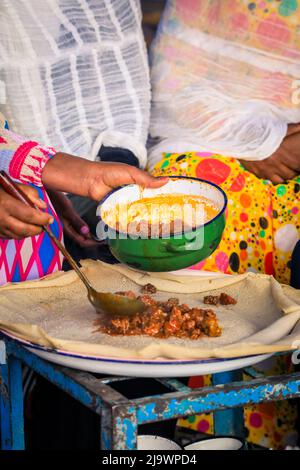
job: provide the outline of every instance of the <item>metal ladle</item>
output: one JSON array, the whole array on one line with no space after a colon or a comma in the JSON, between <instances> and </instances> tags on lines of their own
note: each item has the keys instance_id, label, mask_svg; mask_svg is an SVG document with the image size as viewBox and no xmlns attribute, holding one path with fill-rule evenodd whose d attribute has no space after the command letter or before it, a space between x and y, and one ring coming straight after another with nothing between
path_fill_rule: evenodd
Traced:
<instances>
[{"instance_id":1,"label":"metal ladle","mask_svg":"<svg viewBox=\"0 0 300 470\"><path fill-rule=\"evenodd\" d=\"M89 302L93 305L97 312L103 312L113 316L129 316L139 312L143 312L146 308L146 305L138 299L131 299L125 296L114 294L107 292L99 292L94 289L85 274L81 270L74 259L61 242L57 238L48 226L43 226L43 229L53 241L57 247L62 253L84 284L87 290ZM15 183L5 171L0 171L0 185L8 194L26 204L38 210L40 210L22 190Z\"/></svg>"}]
</instances>

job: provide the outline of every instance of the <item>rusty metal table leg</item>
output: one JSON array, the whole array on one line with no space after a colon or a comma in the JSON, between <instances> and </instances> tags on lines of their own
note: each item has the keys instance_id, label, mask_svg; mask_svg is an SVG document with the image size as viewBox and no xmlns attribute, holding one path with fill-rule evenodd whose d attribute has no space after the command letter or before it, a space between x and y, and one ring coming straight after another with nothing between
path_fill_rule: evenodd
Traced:
<instances>
[{"instance_id":1,"label":"rusty metal table leg","mask_svg":"<svg viewBox=\"0 0 300 470\"><path fill-rule=\"evenodd\" d=\"M130 405L103 406L101 417L101 450L107 450L111 449L116 450L133 450L137 448L137 437L138 427L136 409L134 405L128 404Z\"/></svg>"},{"instance_id":2,"label":"rusty metal table leg","mask_svg":"<svg viewBox=\"0 0 300 470\"><path fill-rule=\"evenodd\" d=\"M1 351L0 356L0 420L1 442L1 449L6 450L21 450L25 448L24 439L23 390L22 385L22 370L21 361L15 357L6 355L5 343L1 341L0 344Z\"/></svg>"}]
</instances>

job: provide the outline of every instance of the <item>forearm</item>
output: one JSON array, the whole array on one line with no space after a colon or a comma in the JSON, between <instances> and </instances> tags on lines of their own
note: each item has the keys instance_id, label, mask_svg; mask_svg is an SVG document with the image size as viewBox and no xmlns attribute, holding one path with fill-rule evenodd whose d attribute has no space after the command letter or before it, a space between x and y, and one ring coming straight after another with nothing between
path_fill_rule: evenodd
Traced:
<instances>
[{"instance_id":1,"label":"forearm","mask_svg":"<svg viewBox=\"0 0 300 470\"><path fill-rule=\"evenodd\" d=\"M93 162L77 157L62 153L57 153L45 166L42 175L42 179L44 186L48 189L69 192L78 195L88 197L94 200L99 201L110 191L114 188L126 184L136 184L143 187L156 188L163 186L167 182L167 178L155 178L148 173L132 166L120 163L100 162Z\"/></svg>"},{"instance_id":2,"label":"forearm","mask_svg":"<svg viewBox=\"0 0 300 470\"><path fill-rule=\"evenodd\" d=\"M274 154L262 161L252 161L254 162L241 161L242 165L250 172L260 178L270 180L277 185L293 179L300 174L300 124L295 124L293 125L289 125L288 132L280 146Z\"/></svg>"},{"instance_id":3,"label":"forearm","mask_svg":"<svg viewBox=\"0 0 300 470\"><path fill-rule=\"evenodd\" d=\"M95 162L91 162L79 157L75 157L71 155L62 152L58 152L53 158L47 162L42 172L42 183L47 189L72 193L81 196L88 196L88 188L93 177L93 173Z\"/></svg>"}]
</instances>

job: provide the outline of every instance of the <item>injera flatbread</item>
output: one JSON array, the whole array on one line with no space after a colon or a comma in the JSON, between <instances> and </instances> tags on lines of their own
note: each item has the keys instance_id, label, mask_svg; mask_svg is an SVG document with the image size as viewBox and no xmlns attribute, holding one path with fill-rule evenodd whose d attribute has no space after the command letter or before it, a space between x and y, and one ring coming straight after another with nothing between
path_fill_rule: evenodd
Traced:
<instances>
[{"instance_id":1,"label":"injera flatbread","mask_svg":"<svg viewBox=\"0 0 300 470\"><path fill-rule=\"evenodd\" d=\"M164 300L175 296L188 305L212 308L216 313L223 331L222 336L217 338L202 338L198 340L176 339L157 339L145 336L110 336L96 331L95 322L100 318L88 301L85 288L73 271L56 273L39 280L5 285L0 288L0 328L26 340L52 348L92 355L128 358L145 358L152 359L160 357L180 359L207 358L211 357L226 358L298 349L300 344L300 291L278 283L271 276L251 273L227 277L175 276L169 273L141 273L120 265L111 265L98 261L87 260L82 263L83 269L97 290L108 291L132 290L139 294L141 286L149 282L155 285L160 291L153 297ZM203 304L204 295L221 293L226 292L237 300L237 305L211 307Z\"/></svg>"}]
</instances>

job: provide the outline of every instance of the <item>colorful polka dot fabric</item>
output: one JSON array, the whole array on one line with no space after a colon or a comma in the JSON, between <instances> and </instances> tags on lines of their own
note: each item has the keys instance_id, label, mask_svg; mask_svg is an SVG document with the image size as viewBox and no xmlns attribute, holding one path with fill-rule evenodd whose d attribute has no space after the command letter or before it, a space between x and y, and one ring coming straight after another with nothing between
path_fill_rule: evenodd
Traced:
<instances>
[{"instance_id":1,"label":"colorful polka dot fabric","mask_svg":"<svg viewBox=\"0 0 300 470\"><path fill-rule=\"evenodd\" d=\"M228 198L228 207L226 215L226 225L221 243L215 252L207 259L195 265L190 269L222 272L228 274L243 273L249 271L273 275L281 282L289 284L291 255L296 242L300 239L300 176L295 180L276 186L267 181L261 180L247 170L235 159L204 152L187 152L183 154L165 154L163 159L154 168L154 175L178 175L195 177L215 183L224 189ZM295 407L288 402L277 402L244 409L245 424L250 442L267 447L280 448L288 444L295 445L297 437L295 429L296 415ZM213 433L213 417L209 415L201 415L178 421L180 425L205 433ZM272 361L272 366L264 364L268 375L286 373L293 370L288 358L284 357ZM211 381L210 376L190 378L189 386L196 387L210 385Z\"/></svg>"}]
</instances>

